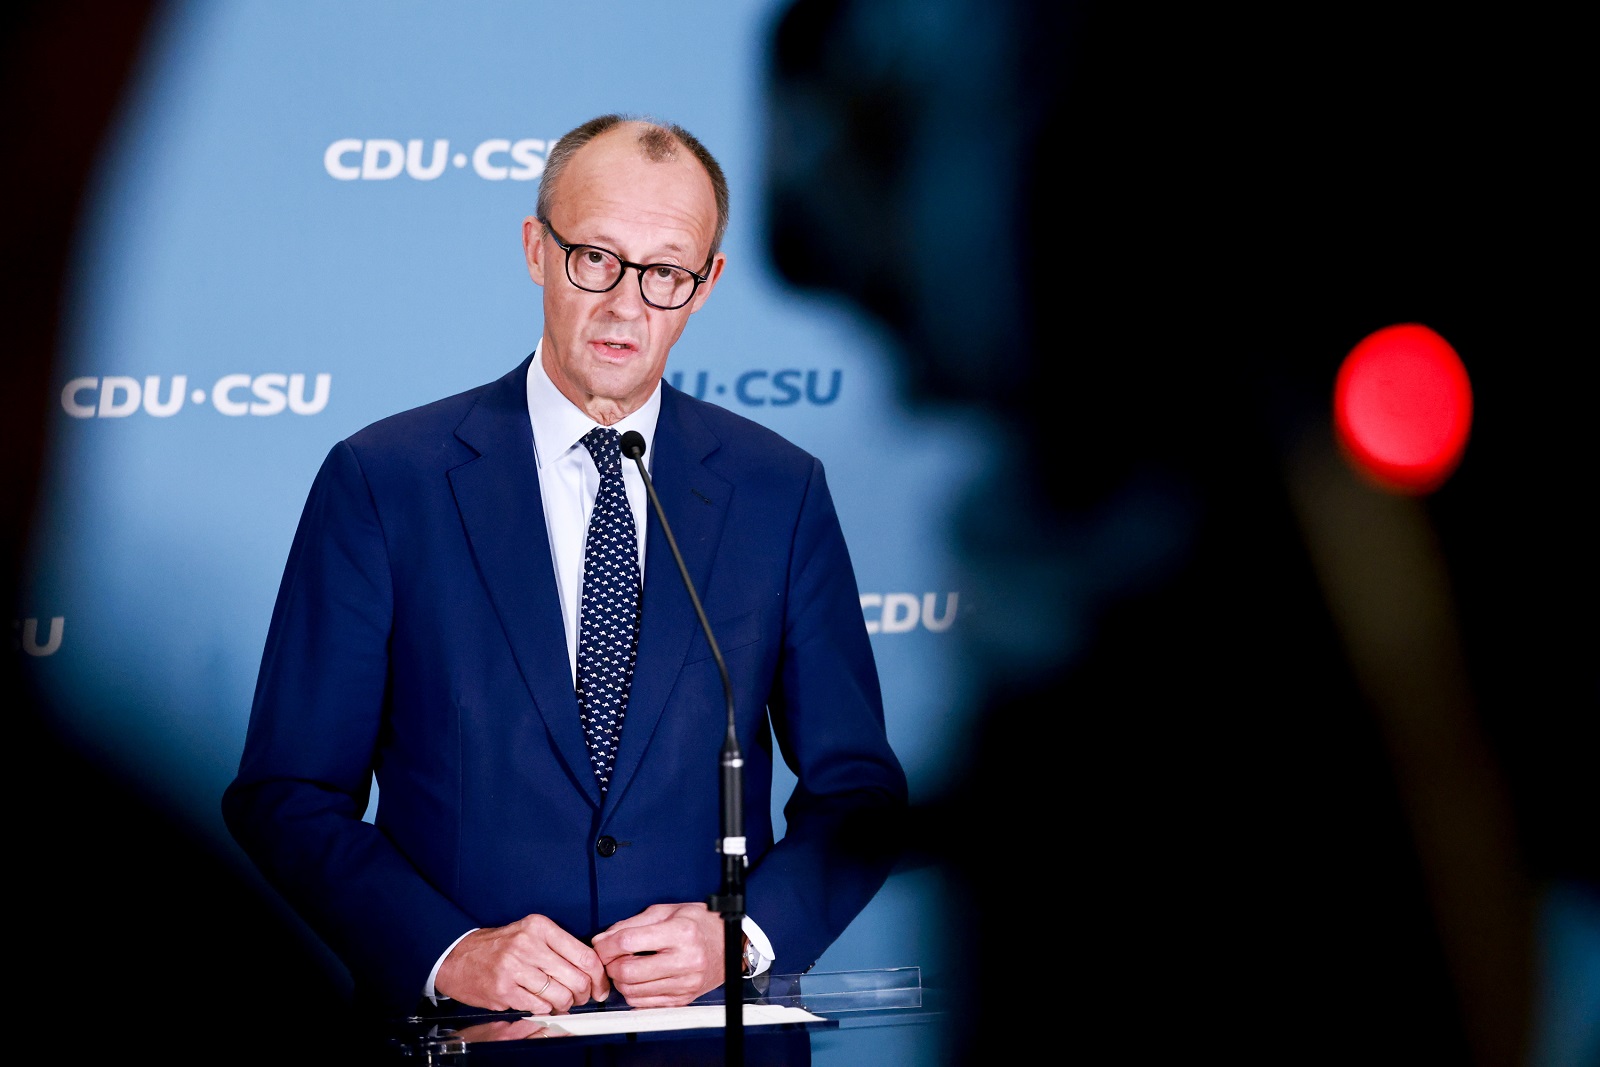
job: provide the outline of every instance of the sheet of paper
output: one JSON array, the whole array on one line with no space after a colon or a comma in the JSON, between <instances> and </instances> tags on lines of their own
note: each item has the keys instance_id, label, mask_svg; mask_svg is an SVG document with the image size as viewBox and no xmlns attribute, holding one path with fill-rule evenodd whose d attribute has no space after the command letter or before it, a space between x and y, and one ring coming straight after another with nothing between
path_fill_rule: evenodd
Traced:
<instances>
[{"instance_id":1,"label":"sheet of paper","mask_svg":"<svg viewBox=\"0 0 1600 1067\"><path fill-rule=\"evenodd\" d=\"M638 1033L666 1030L724 1027L727 1009L722 1005L692 1005L687 1007L601 1011L540 1017L550 1031L578 1035ZM823 1021L821 1017L799 1008L777 1005L747 1004L743 1007L743 1022L746 1027L786 1023Z\"/></svg>"}]
</instances>

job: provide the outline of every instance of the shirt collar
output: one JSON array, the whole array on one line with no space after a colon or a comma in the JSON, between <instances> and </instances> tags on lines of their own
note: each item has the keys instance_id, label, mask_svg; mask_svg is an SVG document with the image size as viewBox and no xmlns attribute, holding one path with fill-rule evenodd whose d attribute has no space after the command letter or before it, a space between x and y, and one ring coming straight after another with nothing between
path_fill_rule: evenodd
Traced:
<instances>
[{"instance_id":1,"label":"shirt collar","mask_svg":"<svg viewBox=\"0 0 1600 1067\"><path fill-rule=\"evenodd\" d=\"M541 360L542 339L529 366L526 391L537 461L541 468L547 460L554 461L578 444L585 435L598 424L561 393L544 370ZM653 457L653 438L660 411L662 389L660 380L643 406L612 425L620 433L635 429L645 438L645 457Z\"/></svg>"}]
</instances>

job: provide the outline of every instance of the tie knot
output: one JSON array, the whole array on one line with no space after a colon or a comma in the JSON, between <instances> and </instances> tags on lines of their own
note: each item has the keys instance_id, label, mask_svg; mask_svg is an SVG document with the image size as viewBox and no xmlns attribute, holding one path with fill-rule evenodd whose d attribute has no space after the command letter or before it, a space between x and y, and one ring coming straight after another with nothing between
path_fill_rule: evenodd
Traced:
<instances>
[{"instance_id":1,"label":"tie knot","mask_svg":"<svg viewBox=\"0 0 1600 1067\"><path fill-rule=\"evenodd\" d=\"M582 438L581 442L589 452L601 473L620 469L620 435L615 429L607 427L595 427Z\"/></svg>"}]
</instances>

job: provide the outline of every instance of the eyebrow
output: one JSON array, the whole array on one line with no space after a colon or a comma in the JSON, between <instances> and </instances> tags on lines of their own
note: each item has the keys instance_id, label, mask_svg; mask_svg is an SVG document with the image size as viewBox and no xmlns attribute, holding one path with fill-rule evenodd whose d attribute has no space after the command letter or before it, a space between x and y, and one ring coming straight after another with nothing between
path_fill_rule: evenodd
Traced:
<instances>
[{"instance_id":1,"label":"eyebrow","mask_svg":"<svg viewBox=\"0 0 1600 1067\"><path fill-rule=\"evenodd\" d=\"M654 258L637 260L642 263L661 262L660 256L674 255L683 260L689 259L687 250L684 246L676 242L668 243ZM576 240L563 234L570 243L594 245L616 253L619 243L606 234L602 234L591 240Z\"/></svg>"}]
</instances>

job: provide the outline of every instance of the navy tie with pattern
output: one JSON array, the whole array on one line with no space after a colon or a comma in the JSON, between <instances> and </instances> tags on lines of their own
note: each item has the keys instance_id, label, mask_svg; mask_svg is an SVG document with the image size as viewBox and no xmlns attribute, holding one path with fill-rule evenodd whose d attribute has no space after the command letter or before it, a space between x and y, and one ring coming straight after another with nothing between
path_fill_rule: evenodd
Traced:
<instances>
[{"instance_id":1,"label":"navy tie with pattern","mask_svg":"<svg viewBox=\"0 0 1600 1067\"><path fill-rule=\"evenodd\" d=\"M576 677L577 696L593 769L603 794L609 787L634 668L638 637L640 585L635 523L623 483L618 431L598 426L581 439L599 469L601 481L591 516L585 550Z\"/></svg>"}]
</instances>

